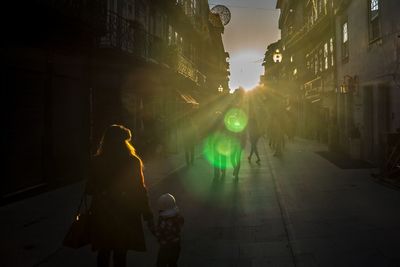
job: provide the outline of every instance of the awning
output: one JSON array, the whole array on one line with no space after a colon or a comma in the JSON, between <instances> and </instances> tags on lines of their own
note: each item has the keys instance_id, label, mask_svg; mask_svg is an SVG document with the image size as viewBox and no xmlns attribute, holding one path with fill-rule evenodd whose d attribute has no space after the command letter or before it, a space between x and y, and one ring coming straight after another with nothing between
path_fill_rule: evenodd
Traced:
<instances>
[{"instance_id":1,"label":"awning","mask_svg":"<svg viewBox=\"0 0 400 267\"><path fill-rule=\"evenodd\" d=\"M186 103L198 106L199 104L191 95L187 94L179 93L181 97Z\"/></svg>"}]
</instances>

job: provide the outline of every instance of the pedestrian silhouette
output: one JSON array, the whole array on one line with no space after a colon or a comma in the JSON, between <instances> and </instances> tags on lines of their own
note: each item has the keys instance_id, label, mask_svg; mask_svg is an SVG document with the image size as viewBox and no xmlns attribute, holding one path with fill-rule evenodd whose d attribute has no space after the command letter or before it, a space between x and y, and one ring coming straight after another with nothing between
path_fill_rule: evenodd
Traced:
<instances>
[{"instance_id":1,"label":"pedestrian silhouette","mask_svg":"<svg viewBox=\"0 0 400 267\"><path fill-rule=\"evenodd\" d=\"M98 252L97 257L97 266L109 266L110 259L113 258L114 266L126 266L127 250L146 251L145 241L142 223L142 217L147 223L150 230L154 230L153 216L148 203L147 193L144 181L143 169L143 165L140 157L136 154L135 149L130 142L131 138L131 134L130 130L120 125L111 125L105 132L103 136L97 153L92 161L91 174L87 182L86 189L87 194L92 195L91 216L91 241L92 249Z\"/></svg>"},{"instance_id":2,"label":"pedestrian silhouette","mask_svg":"<svg viewBox=\"0 0 400 267\"><path fill-rule=\"evenodd\" d=\"M243 128L239 131L234 132L230 132L231 138L231 151L232 151L230 159L231 159L231 163L233 167L233 175L237 180L238 178L241 165L241 154L245 147L246 143L246 129L247 125L245 123ZM231 108L235 108L242 111L244 104L244 100L245 90L242 88L240 88L234 92L234 99ZM237 121L240 118L236 118ZM240 115L235 115L238 116ZM244 123L239 123L242 124Z\"/></svg>"},{"instance_id":3,"label":"pedestrian silhouette","mask_svg":"<svg viewBox=\"0 0 400 267\"><path fill-rule=\"evenodd\" d=\"M179 256L181 248L181 239L180 234L182 227L184 223L184 219L181 215L177 206L174 196L168 193L160 196L158 200L158 204L159 214L158 221L155 233L158 239L159 243L159 248L157 260L157 267L172 267L177 266L177 263Z\"/></svg>"},{"instance_id":4,"label":"pedestrian silhouette","mask_svg":"<svg viewBox=\"0 0 400 267\"><path fill-rule=\"evenodd\" d=\"M214 175L214 179L225 178L227 165L227 155L223 152L221 152L221 147L225 148L228 140L227 137L227 131L224 124L222 112L218 111L214 114L216 119L213 129L214 135L210 142L211 142L211 145L213 153Z\"/></svg>"},{"instance_id":5,"label":"pedestrian silhouette","mask_svg":"<svg viewBox=\"0 0 400 267\"><path fill-rule=\"evenodd\" d=\"M254 118L250 118L249 121L248 127L249 139L251 147L250 153L248 157L248 160L251 161L252 155L255 154L257 158L256 163L260 163L260 157L258 151L257 145L258 141L262 134L261 130L257 122Z\"/></svg>"},{"instance_id":6,"label":"pedestrian silhouette","mask_svg":"<svg viewBox=\"0 0 400 267\"><path fill-rule=\"evenodd\" d=\"M188 119L184 125L183 134L183 143L185 154L185 159L187 166L192 165L194 162L195 152L195 148L197 140L197 130L192 118L188 118Z\"/></svg>"},{"instance_id":7,"label":"pedestrian silhouette","mask_svg":"<svg viewBox=\"0 0 400 267\"><path fill-rule=\"evenodd\" d=\"M272 122L271 127L272 125L272 145L274 152L274 156L278 157L282 155L282 152L285 145L285 137L284 126L281 117L275 117Z\"/></svg>"},{"instance_id":8,"label":"pedestrian silhouette","mask_svg":"<svg viewBox=\"0 0 400 267\"><path fill-rule=\"evenodd\" d=\"M235 133L231 133L232 138L230 139L231 141L231 152L232 150L231 157L231 163L233 167L233 175L237 180L238 178L241 165L241 158L242 152L245 147L246 143L246 137L245 130L241 132Z\"/></svg>"}]
</instances>

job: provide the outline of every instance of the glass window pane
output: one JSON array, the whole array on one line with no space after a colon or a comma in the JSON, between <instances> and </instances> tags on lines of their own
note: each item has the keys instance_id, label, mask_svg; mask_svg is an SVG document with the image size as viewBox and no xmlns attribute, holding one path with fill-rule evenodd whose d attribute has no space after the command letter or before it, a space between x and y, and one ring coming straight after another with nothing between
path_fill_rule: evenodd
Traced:
<instances>
[{"instance_id":1,"label":"glass window pane","mask_svg":"<svg viewBox=\"0 0 400 267\"><path fill-rule=\"evenodd\" d=\"M342 29L343 33L343 43L347 42L348 40L348 30L347 23L346 21L343 25Z\"/></svg>"},{"instance_id":2,"label":"glass window pane","mask_svg":"<svg viewBox=\"0 0 400 267\"><path fill-rule=\"evenodd\" d=\"M379 0L371 0L371 11L378 11L379 7Z\"/></svg>"}]
</instances>

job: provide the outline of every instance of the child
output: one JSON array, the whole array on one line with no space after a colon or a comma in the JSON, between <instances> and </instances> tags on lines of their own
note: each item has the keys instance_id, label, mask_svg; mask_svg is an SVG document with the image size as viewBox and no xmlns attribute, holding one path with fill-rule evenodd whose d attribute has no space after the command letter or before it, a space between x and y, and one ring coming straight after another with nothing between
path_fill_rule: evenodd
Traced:
<instances>
[{"instance_id":1,"label":"child","mask_svg":"<svg viewBox=\"0 0 400 267\"><path fill-rule=\"evenodd\" d=\"M172 267L177 266L177 262L179 257L180 251L180 234L184 221L183 217L180 215L179 210L176 204L175 199L171 194L167 193L160 196L158 200L159 215L157 227L155 233L160 245L158 254L157 263L157 267L166 266Z\"/></svg>"}]
</instances>

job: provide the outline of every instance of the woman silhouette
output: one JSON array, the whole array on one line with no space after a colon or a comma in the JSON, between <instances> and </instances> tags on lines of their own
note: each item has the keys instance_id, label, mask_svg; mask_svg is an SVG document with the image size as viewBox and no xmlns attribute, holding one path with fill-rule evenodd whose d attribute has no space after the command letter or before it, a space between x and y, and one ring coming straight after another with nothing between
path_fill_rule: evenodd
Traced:
<instances>
[{"instance_id":1,"label":"woman silhouette","mask_svg":"<svg viewBox=\"0 0 400 267\"><path fill-rule=\"evenodd\" d=\"M131 138L131 134L130 130L120 125L111 125L105 132L100 143L97 153L92 162L92 171L86 186L86 193L92 196L91 215L91 242L93 250L98 251L97 262L97 266L109 266L110 259L112 254L114 266L126 266L127 250L146 251L142 222L142 217L147 223L151 231L154 229L153 216L149 206L146 188L144 183L143 166L141 159L136 153L134 147L130 142Z\"/></svg>"}]
</instances>

